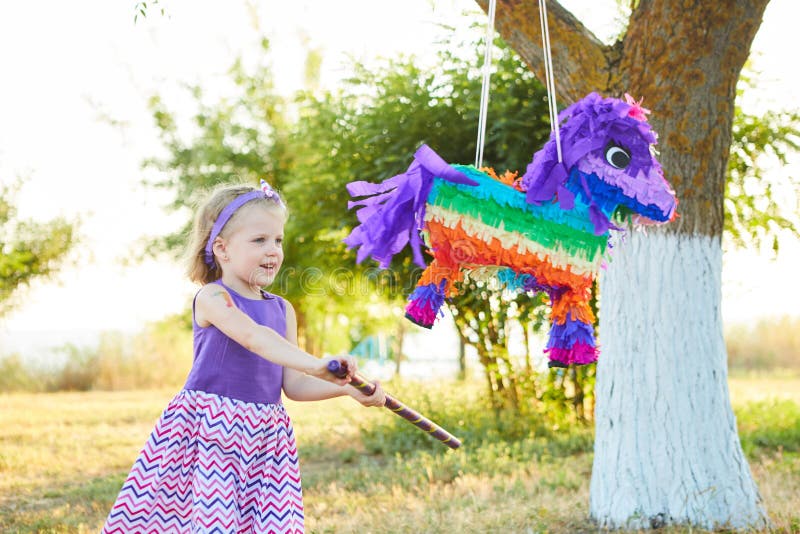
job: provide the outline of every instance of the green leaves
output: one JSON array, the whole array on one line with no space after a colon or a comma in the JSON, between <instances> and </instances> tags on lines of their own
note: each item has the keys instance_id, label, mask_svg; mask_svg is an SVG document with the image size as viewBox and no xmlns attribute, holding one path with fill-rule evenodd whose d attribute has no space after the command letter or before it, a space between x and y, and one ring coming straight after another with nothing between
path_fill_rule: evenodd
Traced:
<instances>
[{"instance_id":1,"label":"green leaves","mask_svg":"<svg viewBox=\"0 0 800 534\"><path fill-rule=\"evenodd\" d=\"M45 223L18 220L14 203L14 197L19 184L12 186L0 186L0 316L9 312L17 301L21 289L37 278L46 278L52 275L62 264L67 253L76 241L76 224L63 218L57 218Z\"/></svg>"},{"instance_id":2,"label":"green leaves","mask_svg":"<svg viewBox=\"0 0 800 534\"><path fill-rule=\"evenodd\" d=\"M148 11L148 3L144 1L140 1L135 3L133 11L134 11L134 23L138 22L138 17L146 18ZM149 7L156 9L160 12L161 16L164 16L166 12L164 7L160 4L160 0L152 0Z\"/></svg>"},{"instance_id":3,"label":"green leaves","mask_svg":"<svg viewBox=\"0 0 800 534\"><path fill-rule=\"evenodd\" d=\"M774 252L778 253L779 243L778 237L782 230L799 236L798 201L800 197L800 176L781 177L780 168L788 163L790 155L795 154L800 150L800 114L797 110L785 111L770 111L758 115L746 113L737 106L734 119L725 196L725 235L735 246L760 248L765 244L770 244ZM748 90L758 90L746 73L741 79L737 91L739 95Z\"/></svg>"}]
</instances>

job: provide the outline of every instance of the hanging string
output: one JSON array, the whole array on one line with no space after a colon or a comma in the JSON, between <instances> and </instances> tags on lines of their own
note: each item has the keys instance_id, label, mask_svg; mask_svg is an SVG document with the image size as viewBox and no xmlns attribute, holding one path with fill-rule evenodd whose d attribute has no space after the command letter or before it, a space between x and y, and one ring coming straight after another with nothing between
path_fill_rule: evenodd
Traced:
<instances>
[{"instance_id":1,"label":"hanging string","mask_svg":"<svg viewBox=\"0 0 800 534\"><path fill-rule=\"evenodd\" d=\"M552 61L546 4L546 0L539 0L539 7L540 19L543 47L547 94L548 98L549 112L551 126L551 130L555 135L558 162L562 163L562 156L558 118Z\"/></svg>"},{"instance_id":2,"label":"hanging string","mask_svg":"<svg viewBox=\"0 0 800 534\"><path fill-rule=\"evenodd\" d=\"M480 169L483 162L483 155L485 140L486 123L489 95L489 84L491 69L494 34L494 27L496 0L489 0L488 14L489 18L485 40L485 49L479 115L478 130L478 134L476 146L475 167Z\"/></svg>"}]
</instances>

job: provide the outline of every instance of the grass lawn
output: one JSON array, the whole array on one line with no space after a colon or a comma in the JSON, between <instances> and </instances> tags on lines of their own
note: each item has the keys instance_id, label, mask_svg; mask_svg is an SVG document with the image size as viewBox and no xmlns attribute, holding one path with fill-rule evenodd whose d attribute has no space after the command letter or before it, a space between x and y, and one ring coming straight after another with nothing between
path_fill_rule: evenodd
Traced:
<instances>
[{"instance_id":1,"label":"grass lawn","mask_svg":"<svg viewBox=\"0 0 800 534\"><path fill-rule=\"evenodd\" d=\"M361 409L347 398L320 403L287 403L295 424L301 456L308 532L410 533L452 531L468 533L505 532L597 532L587 518L591 462L591 429L559 430L557 436L528 437L514 442L495 441L480 447L447 452L440 444L428 448L412 428L406 453L386 454L374 425L385 425L394 417L382 410ZM155 421L175 391L146 391L0 395L0 532L97 532ZM730 385L744 447L764 501L778 532L800 532L800 405L800 377L755 378L731 378ZM397 395L423 411L433 409L429 400L389 386ZM462 395L445 400L443 410L464 400ZM661 532L683 532L670 527ZM447 427L459 436L460 429Z\"/></svg>"}]
</instances>

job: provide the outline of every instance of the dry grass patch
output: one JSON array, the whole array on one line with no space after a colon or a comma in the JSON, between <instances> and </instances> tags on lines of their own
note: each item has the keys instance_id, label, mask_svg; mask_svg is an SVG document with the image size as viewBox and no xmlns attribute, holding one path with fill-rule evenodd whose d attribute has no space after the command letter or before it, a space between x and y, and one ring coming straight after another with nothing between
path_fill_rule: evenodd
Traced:
<instances>
[{"instance_id":1,"label":"dry grass patch","mask_svg":"<svg viewBox=\"0 0 800 534\"><path fill-rule=\"evenodd\" d=\"M396 417L383 410L364 410L346 398L323 403L288 403L297 431L305 490L308 532L411 533L454 531L465 533L561 533L598 532L588 519L588 490L592 463L590 429L578 430L573 438L564 438L566 428L516 441L489 440L485 445L476 444L476 436L459 451L448 451L439 445L417 448L417 440L375 442L374 428L392 431L386 423ZM174 391L146 391L0 395L0 532L82 533L98 531L134 460ZM796 444L800 380L785 378L732 378L732 397L751 467L777 532L800 532L800 443ZM411 405L427 411L426 399L414 397L407 388L400 396ZM454 406L453 399L436 400L435 406ZM667 528L660 533L691 532L687 529ZM464 395L453 387L451 396Z\"/></svg>"}]
</instances>

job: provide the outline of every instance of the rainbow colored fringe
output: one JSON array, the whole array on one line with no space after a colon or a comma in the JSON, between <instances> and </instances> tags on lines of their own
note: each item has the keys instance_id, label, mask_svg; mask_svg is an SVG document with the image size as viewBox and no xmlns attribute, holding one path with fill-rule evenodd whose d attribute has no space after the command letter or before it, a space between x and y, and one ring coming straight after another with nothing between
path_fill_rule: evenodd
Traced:
<instances>
[{"instance_id":1,"label":"rainbow colored fringe","mask_svg":"<svg viewBox=\"0 0 800 534\"><path fill-rule=\"evenodd\" d=\"M427 327L432 325L445 298L455 294L454 284L463 278L461 266L511 266L497 271L497 279L509 289L548 292L552 305L551 319L553 324L546 352L554 366L591 363L598 358L593 326L595 318L588 303L592 282L603 260L607 249L608 231L598 236L589 216L590 207L577 196L572 210L564 211L555 203L538 206L526 202L525 194L491 176L493 172L482 172L472 166L454 165L456 169L478 185L472 186L434 179L425 213L426 240L434 254L435 261L422 276L416 289L410 296L406 311L407 317L417 324Z\"/></svg>"}]
</instances>

